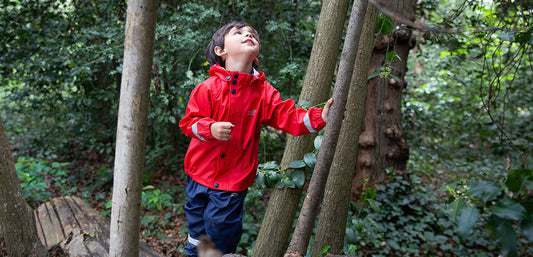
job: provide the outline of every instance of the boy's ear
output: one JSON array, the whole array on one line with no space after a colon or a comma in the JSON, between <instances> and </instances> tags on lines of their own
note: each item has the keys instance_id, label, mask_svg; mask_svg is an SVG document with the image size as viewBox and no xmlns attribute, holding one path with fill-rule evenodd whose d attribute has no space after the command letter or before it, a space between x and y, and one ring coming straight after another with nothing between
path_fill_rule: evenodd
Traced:
<instances>
[{"instance_id":1,"label":"boy's ear","mask_svg":"<svg viewBox=\"0 0 533 257\"><path fill-rule=\"evenodd\" d=\"M214 49L215 54L220 57L225 56L227 54L226 50L219 46L216 46Z\"/></svg>"}]
</instances>

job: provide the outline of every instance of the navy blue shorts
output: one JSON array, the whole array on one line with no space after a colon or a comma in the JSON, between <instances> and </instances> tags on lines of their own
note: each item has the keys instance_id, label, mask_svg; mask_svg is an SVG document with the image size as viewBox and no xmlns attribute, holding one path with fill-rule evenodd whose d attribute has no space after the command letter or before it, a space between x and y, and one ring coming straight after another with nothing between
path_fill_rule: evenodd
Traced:
<instances>
[{"instance_id":1,"label":"navy blue shorts","mask_svg":"<svg viewBox=\"0 0 533 257\"><path fill-rule=\"evenodd\" d=\"M245 190L240 192L222 191L208 188L194 181L188 175L187 182L186 192L189 198L183 209L187 217L187 227L189 231L188 240L185 250L188 256L193 257L197 256L196 246L199 242L200 237L207 234L213 241L218 249L223 253L235 253L239 241L242 234L242 217L244 201L248 190Z\"/></svg>"}]
</instances>

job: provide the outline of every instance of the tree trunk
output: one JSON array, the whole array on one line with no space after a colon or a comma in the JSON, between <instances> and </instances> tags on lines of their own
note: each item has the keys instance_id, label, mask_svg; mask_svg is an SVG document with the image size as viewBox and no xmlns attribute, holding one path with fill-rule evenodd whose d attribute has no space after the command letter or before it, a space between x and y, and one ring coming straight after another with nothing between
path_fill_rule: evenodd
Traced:
<instances>
[{"instance_id":1,"label":"tree trunk","mask_svg":"<svg viewBox=\"0 0 533 257\"><path fill-rule=\"evenodd\" d=\"M369 69L369 65L374 42L375 28L378 11L373 5L369 4L367 9L361 34L360 45L355 63L347 104L347 115L343 122L332 166L327 180L323 203L320 213L313 249L313 256L317 256L325 246L331 246L327 253L338 254L343 254L344 241L351 189L351 183L355 174L356 156L358 146L357 142L360 134L364 115L364 106L367 90L367 84Z\"/></svg>"},{"instance_id":2,"label":"tree trunk","mask_svg":"<svg viewBox=\"0 0 533 257\"><path fill-rule=\"evenodd\" d=\"M287 253L302 256L306 255L308 246L319 208L324 193L324 189L335 151L344 115L347 98L360 37L368 1L366 0L356 0L353 5L338 72L333 95L334 102L331 107L331 111L328 118L328 122L325 129L323 141L321 145L317 160L306 197L302 207L294 233Z\"/></svg>"},{"instance_id":3,"label":"tree trunk","mask_svg":"<svg viewBox=\"0 0 533 257\"><path fill-rule=\"evenodd\" d=\"M33 212L29 205L25 201L15 167L9 144L1 117L0 118L0 217L0 231L4 238L7 250L8 256L47 256L46 249L38 238Z\"/></svg>"},{"instance_id":4,"label":"tree trunk","mask_svg":"<svg viewBox=\"0 0 533 257\"><path fill-rule=\"evenodd\" d=\"M301 94L299 100L309 100L312 105L326 101L330 91L332 78L334 73L346 15L350 0L327 0L323 2L314 42ZM302 193L302 189L293 189L287 188L281 189L275 188L272 192L253 252L252 257L277 257L282 256L286 249L293 226L293 222L296 214ZM306 135L297 137L289 137L281 164L285 169L291 161L303 159L304 154L312 151L314 135Z\"/></svg>"},{"instance_id":5,"label":"tree trunk","mask_svg":"<svg viewBox=\"0 0 533 257\"><path fill-rule=\"evenodd\" d=\"M408 50L414 47L415 41L412 35L412 31L405 27L400 26L400 30L394 30L386 36L378 34L370 66L372 73L382 66L391 66L391 74L400 79L400 82L391 77L384 78L376 77L369 81L365 110L366 110L363 129L359 139L359 147L357 159L356 172L352 186L352 200L358 200L362 192L366 190L367 186L373 186L385 180L387 176L386 169L391 168L400 173L405 170L409 155L409 151L403 131L401 121L401 104L402 90L407 86L404 79L407 69ZM404 12L393 12L396 13L410 13L409 17L401 17L410 20L414 20L416 1L412 0L397 1L387 7L396 10L404 10ZM391 61L386 58L387 52L393 51L401 58ZM369 177L369 185L364 185L360 182Z\"/></svg>"},{"instance_id":6,"label":"tree trunk","mask_svg":"<svg viewBox=\"0 0 533 257\"><path fill-rule=\"evenodd\" d=\"M111 221L110 243L109 256L138 256L139 252L140 213L143 168L144 168L147 119L149 103L149 93L155 37L155 30L157 14L158 1L129 0L128 4L123 67L123 75L121 83L121 93L119 107L117 131Z\"/></svg>"}]
</instances>

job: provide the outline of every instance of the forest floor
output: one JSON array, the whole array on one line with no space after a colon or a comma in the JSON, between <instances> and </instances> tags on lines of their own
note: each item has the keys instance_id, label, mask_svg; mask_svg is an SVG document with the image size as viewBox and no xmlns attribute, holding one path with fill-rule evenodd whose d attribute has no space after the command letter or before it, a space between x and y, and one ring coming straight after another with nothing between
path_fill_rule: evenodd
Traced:
<instances>
[{"instance_id":1,"label":"forest floor","mask_svg":"<svg viewBox=\"0 0 533 257\"><path fill-rule=\"evenodd\" d=\"M145 180L156 189L171 189L171 194L173 205L167 206L163 206L159 211L155 208L151 209L144 209L141 218L141 236L140 240L147 243L153 251L165 256L172 257L186 257L183 251L187 238L187 234L185 225L186 218L183 212L183 205L186 198L184 194L186 183L183 178L182 170L176 171L170 171L164 163L153 165L159 169L151 172L150 177ZM84 189L90 188L96 177L101 176L99 172L102 166L109 165L108 161L93 153L87 153L88 158L85 160L77 160L74 165L69 166L69 171L72 175L80 177L75 186L82 190L77 190L73 195L87 200L87 196L82 196ZM111 199L111 192L104 192L110 190L112 182L107 182L96 188L92 187L91 197L89 197L89 205L108 218L111 210L105 206ZM450 178L444 172L430 177L421 177L430 188L431 186L433 190L437 189ZM0 257L7 256L5 249L4 239L0 237ZM257 199L262 204L266 205L266 194ZM242 250L239 254L246 255L246 251ZM84 172L79 173L83 168Z\"/></svg>"}]
</instances>

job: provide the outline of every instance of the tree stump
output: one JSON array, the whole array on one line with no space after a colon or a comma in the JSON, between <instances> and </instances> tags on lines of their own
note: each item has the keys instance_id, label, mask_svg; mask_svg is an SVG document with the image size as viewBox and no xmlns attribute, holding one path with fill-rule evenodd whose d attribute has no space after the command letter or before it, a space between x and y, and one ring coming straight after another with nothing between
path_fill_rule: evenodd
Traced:
<instances>
[{"instance_id":1,"label":"tree stump","mask_svg":"<svg viewBox=\"0 0 533 257\"><path fill-rule=\"evenodd\" d=\"M110 227L108 220L101 216L93 209L79 198L66 196L55 198L50 201L39 206L35 212L36 224L39 238L44 245L49 249L55 248L59 247L68 253L68 256L91 256L108 257ZM159 255L151 251L146 243L140 243L140 249L139 256L143 256L150 257Z\"/></svg>"}]
</instances>

